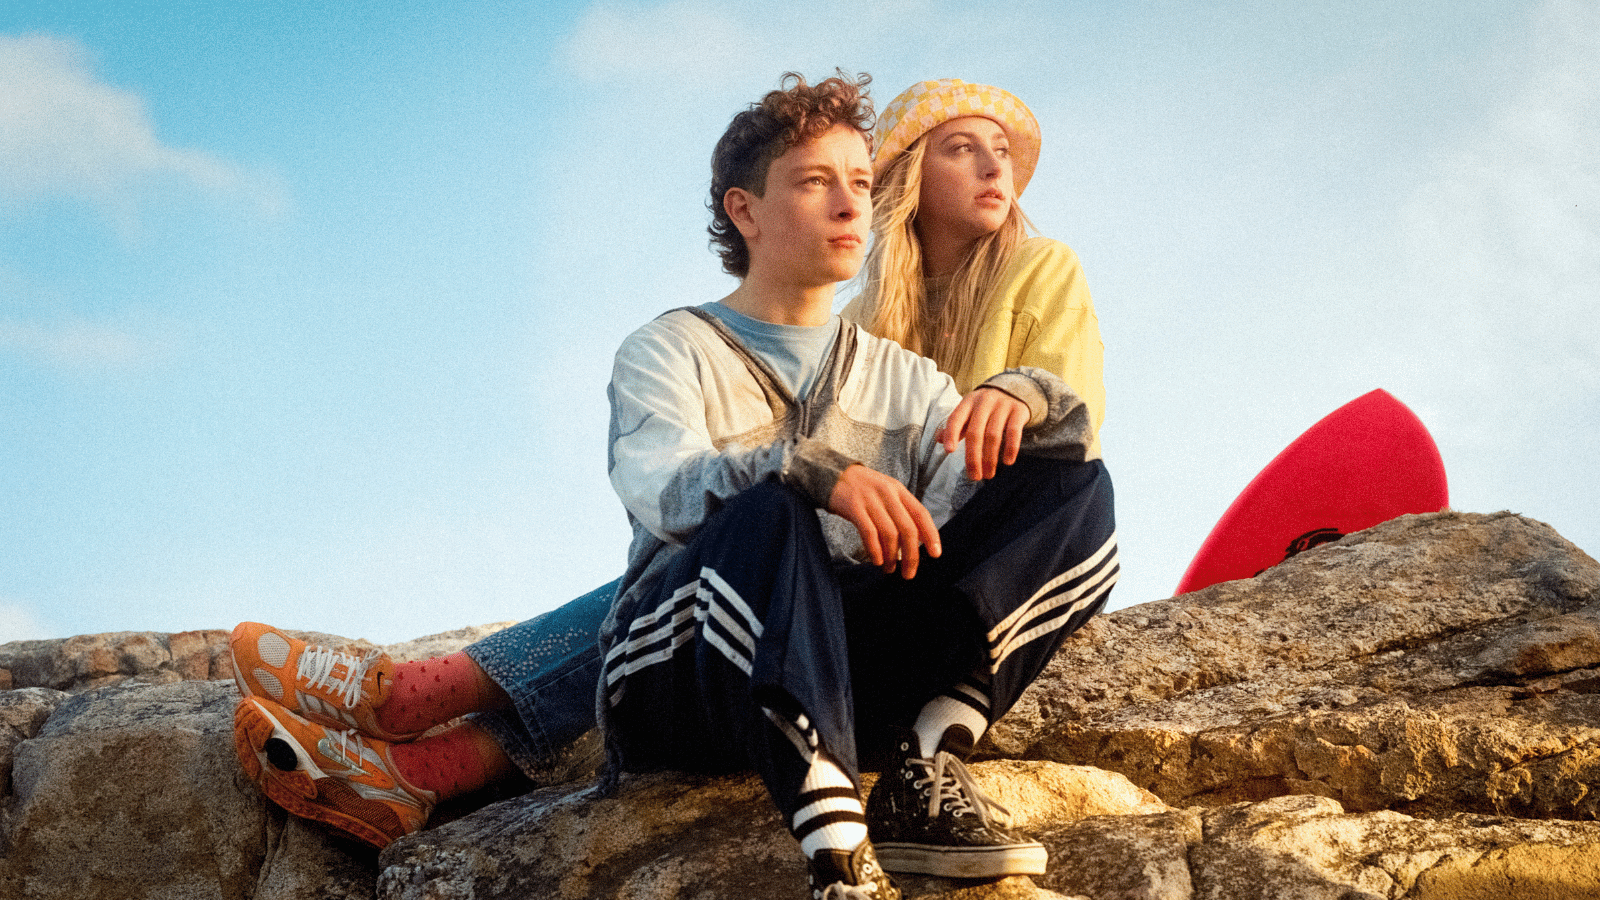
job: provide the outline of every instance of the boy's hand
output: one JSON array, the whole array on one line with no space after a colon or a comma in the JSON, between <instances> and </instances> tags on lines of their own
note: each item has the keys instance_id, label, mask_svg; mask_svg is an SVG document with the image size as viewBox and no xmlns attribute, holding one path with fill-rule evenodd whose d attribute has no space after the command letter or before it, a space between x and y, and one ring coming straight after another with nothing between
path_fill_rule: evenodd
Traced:
<instances>
[{"instance_id":1,"label":"boy's hand","mask_svg":"<svg viewBox=\"0 0 1600 900\"><path fill-rule=\"evenodd\" d=\"M1009 465L1015 462L1020 450L1023 430L1032 414L1026 404L1001 390L994 388L979 387L963 398L936 435L936 439L943 443L947 452L953 453L958 443L966 440L966 474L975 481L993 478L1000 462Z\"/></svg>"},{"instance_id":2,"label":"boy's hand","mask_svg":"<svg viewBox=\"0 0 1600 900\"><path fill-rule=\"evenodd\" d=\"M925 545L929 556L936 557L941 553L938 531L929 512L913 494L897 480L858 463L846 467L829 498L828 510L850 521L857 528L870 560L886 572L893 572L898 565L904 579L914 578L919 562L919 546Z\"/></svg>"}]
</instances>

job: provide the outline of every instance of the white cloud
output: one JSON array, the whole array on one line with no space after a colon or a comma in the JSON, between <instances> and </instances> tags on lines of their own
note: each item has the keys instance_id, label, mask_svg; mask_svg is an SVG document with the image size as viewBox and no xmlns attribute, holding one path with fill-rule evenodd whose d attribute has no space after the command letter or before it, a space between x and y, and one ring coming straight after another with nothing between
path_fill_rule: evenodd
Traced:
<instances>
[{"instance_id":1,"label":"white cloud","mask_svg":"<svg viewBox=\"0 0 1600 900\"><path fill-rule=\"evenodd\" d=\"M936 27L939 20L963 11L928 0L890 0L869 4L824 0L798 4L776 0L749 0L733 3L716 0L598 0L584 14L564 46L565 61L582 79L599 82L616 81L661 86L648 102L673 110L673 93L710 86L737 85L738 95L775 86L783 71L799 71L814 79L832 74L831 66L842 66L851 72L911 56L918 59L928 52L928 45L965 34L961 30ZM995 11L985 19L991 25L1007 11Z\"/></svg>"},{"instance_id":2,"label":"white cloud","mask_svg":"<svg viewBox=\"0 0 1600 900\"><path fill-rule=\"evenodd\" d=\"M171 348L116 323L90 320L62 311L71 304L60 290L8 266L0 258L0 355L20 356L60 371L123 373L152 365L168 354Z\"/></svg>"},{"instance_id":3,"label":"white cloud","mask_svg":"<svg viewBox=\"0 0 1600 900\"><path fill-rule=\"evenodd\" d=\"M85 370L128 369L144 365L159 354L159 350L143 338L111 326L82 321L45 325L15 321L0 320L0 352L12 352L37 359L54 368Z\"/></svg>"},{"instance_id":4,"label":"white cloud","mask_svg":"<svg viewBox=\"0 0 1600 900\"><path fill-rule=\"evenodd\" d=\"M1521 387L1513 392L1519 404L1532 403L1536 409L1588 402L1600 393L1600 325L1600 9L1579 0L1555 0L1545 6L1534 26L1539 38L1528 54L1537 64L1502 108L1492 111L1476 139L1444 163L1436 177L1412 198L1404 215L1419 312L1432 319L1438 335L1466 364L1467 386Z\"/></svg>"},{"instance_id":5,"label":"white cloud","mask_svg":"<svg viewBox=\"0 0 1600 900\"><path fill-rule=\"evenodd\" d=\"M579 76L589 80L605 80L615 77L651 77L673 82L688 73L726 72L726 63L748 55L746 48L764 45L758 34L735 19L735 8L706 0L678 0L660 5L628 0L606 0L591 7L581 19L566 46L567 59Z\"/></svg>"},{"instance_id":6,"label":"white cloud","mask_svg":"<svg viewBox=\"0 0 1600 900\"><path fill-rule=\"evenodd\" d=\"M1507 35L1519 61L1496 102L1485 109L1472 138L1440 161L1431 178L1407 200L1397 244L1407 267L1384 333L1372 335L1378 343L1408 329L1410 341L1394 357L1410 361L1420 412L1433 430L1449 468L1453 506L1473 510L1514 509L1556 526L1565 537L1593 551L1600 524L1594 513L1591 461L1600 453L1600 281L1600 10L1584 0L1550 0L1532 20L1522 41Z\"/></svg>"},{"instance_id":7,"label":"white cloud","mask_svg":"<svg viewBox=\"0 0 1600 900\"><path fill-rule=\"evenodd\" d=\"M169 146L160 140L142 99L136 94L101 81L92 70L88 52L76 41L43 35L0 36L0 209L21 210L46 197L68 197L95 203L125 227L136 218L139 191L167 179L208 194L243 198L275 213L279 204L275 190L235 165L198 150Z\"/></svg>"},{"instance_id":8,"label":"white cloud","mask_svg":"<svg viewBox=\"0 0 1600 900\"><path fill-rule=\"evenodd\" d=\"M45 639L54 637L39 618L32 610L20 603L0 599L0 645L14 641Z\"/></svg>"}]
</instances>

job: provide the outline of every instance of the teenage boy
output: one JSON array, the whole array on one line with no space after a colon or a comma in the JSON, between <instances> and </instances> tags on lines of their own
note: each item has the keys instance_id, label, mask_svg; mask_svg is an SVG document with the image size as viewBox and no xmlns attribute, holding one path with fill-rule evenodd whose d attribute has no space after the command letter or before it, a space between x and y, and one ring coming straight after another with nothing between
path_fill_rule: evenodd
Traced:
<instances>
[{"instance_id":1,"label":"teenage boy","mask_svg":"<svg viewBox=\"0 0 1600 900\"><path fill-rule=\"evenodd\" d=\"M1053 374L1028 369L1002 372L964 399L930 361L843 322L831 312L836 285L859 271L869 230L871 174L867 80L828 79L814 86L791 74L783 87L735 117L713 152L712 240L739 287L718 302L668 312L629 336L617 353L611 386L610 476L634 527L628 567L600 638L604 664L599 700L612 778L623 770L758 771L808 861L812 897L898 898L899 892L880 867L958 877L1043 873L1045 848L990 819L994 804L976 789L960 760L1037 675L1063 639L1102 607L1118 570L1109 476L1088 451L1092 437L1084 403ZM857 742L889 763L867 802L861 800Z\"/></svg>"}]
</instances>

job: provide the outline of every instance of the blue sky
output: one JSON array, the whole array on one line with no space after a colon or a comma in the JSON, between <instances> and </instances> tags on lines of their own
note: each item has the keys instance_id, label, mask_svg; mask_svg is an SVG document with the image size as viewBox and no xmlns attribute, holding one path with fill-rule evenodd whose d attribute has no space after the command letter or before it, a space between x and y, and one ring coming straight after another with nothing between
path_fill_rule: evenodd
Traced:
<instances>
[{"instance_id":1,"label":"blue sky","mask_svg":"<svg viewBox=\"0 0 1600 900\"><path fill-rule=\"evenodd\" d=\"M1381 386L1419 413L1441 446L1456 509L1517 511L1549 523L1584 549L1600 548L1594 465L1600 446L1600 10L1586 0L1292 4L1257 2L1017 3L979 14L958 2L236 3L10 2L0 7L0 641L107 631L225 628L245 618L389 641L540 613L619 573L628 529L604 476L605 384L616 343L662 309L719 298L733 287L705 246L708 151L729 117L791 71L870 71L880 104L917 79L954 76L1008 87L1032 106L1046 135L1039 171L1022 201L1041 232L1075 246L1083 260L1108 344L1106 453L1116 481L1125 573L1115 605L1165 598L1226 504L1283 445L1334 407Z\"/></svg>"}]
</instances>

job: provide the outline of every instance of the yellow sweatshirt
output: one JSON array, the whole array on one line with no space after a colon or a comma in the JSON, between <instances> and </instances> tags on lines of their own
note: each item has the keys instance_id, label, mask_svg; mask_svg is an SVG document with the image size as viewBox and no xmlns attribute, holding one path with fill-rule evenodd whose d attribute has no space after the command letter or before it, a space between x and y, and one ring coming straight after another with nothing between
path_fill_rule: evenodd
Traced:
<instances>
[{"instance_id":1,"label":"yellow sweatshirt","mask_svg":"<svg viewBox=\"0 0 1600 900\"><path fill-rule=\"evenodd\" d=\"M1085 401L1095 433L1089 458L1100 457L1099 431L1106 415L1103 370L1104 350L1096 315L1078 257L1069 246L1049 238L1035 237L1021 244L986 303L987 314L980 328L971 370L951 374L963 396L995 373L1020 366L1036 366L1060 376ZM841 315L860 324L860 297L845 307Z\"/></svg>"}]
</instances>

